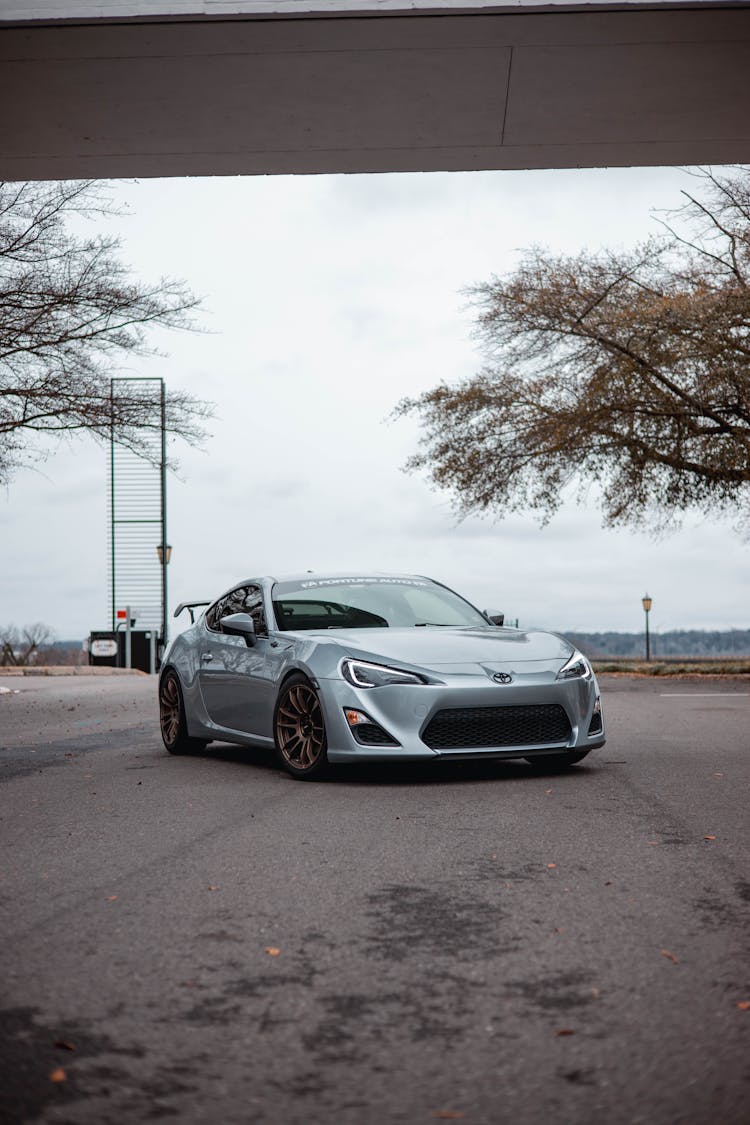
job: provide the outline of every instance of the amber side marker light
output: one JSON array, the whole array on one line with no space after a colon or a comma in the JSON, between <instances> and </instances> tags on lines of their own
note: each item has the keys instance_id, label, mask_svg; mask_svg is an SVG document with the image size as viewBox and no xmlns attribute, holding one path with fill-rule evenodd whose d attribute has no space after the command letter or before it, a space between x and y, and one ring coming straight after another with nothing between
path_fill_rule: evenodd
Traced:
<instances>
[{"instance_id":1,"label":"amber side marker light","mask_svg":"<svg viewBox=\"0 0 750 1125\"><path fill-rule=\"evenodd\" d=\"M358 710L346 709L345 714L346 719L351 728L363 723L370 723L371 721L367 716Z\"/></svg>"}]
</instances>

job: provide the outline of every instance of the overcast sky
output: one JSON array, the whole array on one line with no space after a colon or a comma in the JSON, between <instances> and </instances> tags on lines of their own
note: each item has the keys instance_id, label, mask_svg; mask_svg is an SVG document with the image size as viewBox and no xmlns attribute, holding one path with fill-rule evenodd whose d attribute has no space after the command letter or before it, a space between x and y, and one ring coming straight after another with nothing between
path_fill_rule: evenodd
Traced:
<instances>
[{"instance_id":1,"label":"overcast sky","mask_svg":"<svg viewBox=\"0 0 750 1125\"><path fill-rule=\"evenodd\" d=\"M449 499L401 469L418 440L417 420L387 421L399 397L473 373L480 364L464 287L513 268L520 249L534 243L565 252L631 244L655 229L651 209L677 206L687 175L679 170L606 170L163 180L112 184L113 195L131 213L113 222L123 241L122 255L143 282L166 274L183 278L204 299L203 334L162 333L154 339L169 357L135 361L117 374L157 375L215 403L217 414L202 452L175 444L180 470L169 482L170 602L213 597L235 581L252 575L313 569L406 571L429 574L453 586L481 606L503 609L510 618L563 631L640 630L643 620L640 598L652 594L654 629L750 627L747 592L750 549L727 524L690 517L681 532L657 541L639 533L602 531L594 492L583 509L572 502L543 530L529 517L457 522ZM88 439L80 439L15 478L0 498L0 624L45 621L64 639L108 627L106 452Z\"/></svg>"}]
</instances>

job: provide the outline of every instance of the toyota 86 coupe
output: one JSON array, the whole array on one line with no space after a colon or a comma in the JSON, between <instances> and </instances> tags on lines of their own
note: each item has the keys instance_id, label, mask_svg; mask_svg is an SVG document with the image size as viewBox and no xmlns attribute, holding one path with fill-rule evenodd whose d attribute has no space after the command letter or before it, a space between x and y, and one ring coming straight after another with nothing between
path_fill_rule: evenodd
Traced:
<instances>
[{"instance_id":1,"label":"toyota 86 coupe","mask_svg":"<svg viewBox=\"0 0 750 1125\"><path fill-rule=\"evenodd\" d=\"M271 749L284 769L300 780L320 776L329 763L482 758L524 758L533 764L558 768L573 765L605 741L598 684L587 658L557 633L505 627L502 614L480 610L440 582L419 576L319 576L310 573L290 578L259 577L241 582L212 602L182 603L175 615L188 608L193 623L168 646L159 674L160 727L166 749L174 755L199 750L212 740Z\"/></svg>"}]
</instances>

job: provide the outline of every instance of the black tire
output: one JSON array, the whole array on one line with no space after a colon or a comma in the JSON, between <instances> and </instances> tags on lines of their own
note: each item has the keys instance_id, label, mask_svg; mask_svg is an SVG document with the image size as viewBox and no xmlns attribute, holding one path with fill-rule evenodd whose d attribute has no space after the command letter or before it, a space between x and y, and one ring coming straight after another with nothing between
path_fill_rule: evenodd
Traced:
<instances>
[{"instance_id":1,"label":"black tire","mask_svg":"<svg viewBox=\"0 0 750 1125\"><path fill-rule=\"evenodd\" d=\"M159 686L159 700L160 724L163 743L169 753L178 755L202 751L208 743L204 740L188 737L183 696L177 673L170 669L161 678Z\"/></svg>"},{"instance_id":2,"label":"black tire","mask_svg":"<svg viewBox=\"0 0 750 1125\"><path fill-rule=\"evenodd\" d=\"M302 673L294 673L283 685L274 711L273 727L276 755L279 765L296 779L304 780L320 779L328 769L327 740L323 715L318 694L308 679Z\"/></svg>"},{"instance_id":3,"label":"black tire","mask_svg":"<svg viewBox=\"0 0 750 1125\"><path fill-rule=\"evenodd\" d=\"M556 754L540 755L533 757L529 757L525 759L534 769L540 772L557 772L565 770L582 761L591 751L568 752Z\"/></svg>"}]
</instances>

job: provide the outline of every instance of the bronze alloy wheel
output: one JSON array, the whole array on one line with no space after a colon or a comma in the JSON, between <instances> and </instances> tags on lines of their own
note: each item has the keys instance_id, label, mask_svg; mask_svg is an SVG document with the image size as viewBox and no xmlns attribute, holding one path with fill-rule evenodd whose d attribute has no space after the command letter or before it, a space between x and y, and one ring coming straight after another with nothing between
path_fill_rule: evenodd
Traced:
<instances>
[{"instance_id":1,"label":"bronze alloy wheel","mask_svg":"<svg viewBox=\"0 0 750 1125\"><path fill-rule=\"evenodd\" d=\"M170 669L164 675L160 683L159 694L160 727L165 748L172 754L184 754L203 749L208 744L205 740L190 738L188 735L181 689L177 674Z\"/></svg>"},{"instance_id":2,"label":"bronze alloy wheel","mask_svg":"<svg viewBox=\"0 0 750 1125\"><path fill-rule=\"evenodd\" d=\"M162 737L166 747L171 748L178 741L181 713L181 702L178 684L175 677L171 674L167 674L162 681L159 698L160 710L160 721Z\"/></svg>"},{"instance_id":3,"label":"bronze alloy wheel","mask_svg":"<svg viewBox=\"0 0 750 1125\"><path fill-rule=\"evenodd\" d=\"M327 745L325 727L321 706L316 692L305 678L298 674L290 680L282 692L276 710L274 728L277 749L281 764L296 777L308 777L321 772L327 762L326 751Z\"/></svg>"}]
</instances>

